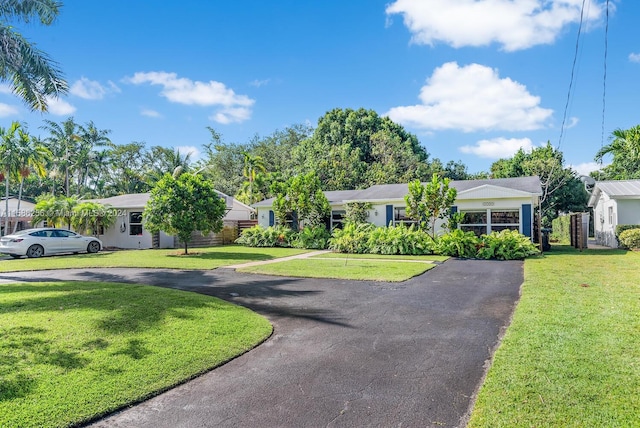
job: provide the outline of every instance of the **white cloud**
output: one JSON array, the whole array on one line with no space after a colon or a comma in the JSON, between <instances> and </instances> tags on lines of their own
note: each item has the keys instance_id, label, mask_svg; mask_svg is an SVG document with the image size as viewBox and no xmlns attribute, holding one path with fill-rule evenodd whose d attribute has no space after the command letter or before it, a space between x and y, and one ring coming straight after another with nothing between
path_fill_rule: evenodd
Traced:
<instances>
[{"instance_id":1,"label":"white cloud","mask_svg":"<svg viewBox=\"0 0 640 428\"><path fill-rule=\"evenodd\" d=\"M436 69L421 90L419 97L422 103L417 105L395 107L386 113L391 119L404 125L430 130L455 129L470 132L481 130L498 130L517 131L541 129L552 114L553 110L540 108L540 97L531 95L525 86L508 78L500 78L498 71L475 63L461 68L453 61Z\"/></svg>"},{"instance_id":2,"label":"white cloud","mask_svg":"<svg viewBox=\"0 0 640 428\"><path fill-rule=\"evenodd\" d=\"M13 92L11 88L8 84L4 83L3 83L1 84L0 85L0 93L5 94L13 94Z\"/></svg>"},{"instance_id":3,"label":"white cloud","mask_svg":"<svg viewBox=\"0 0 640 428\"><path fill-rule=\"evenodd\" d=\"M484 46L498 42L505 51L513 51L529 48L536 45L553 43L569 24L579 23L583 0L397 0L387 6L386 15L402 14L405 26L412 32L412 43L433 45L437 42L443 42L457 48L465 46ZM599 21L603 14L603 7L600 1L587 0L585 7L586 12L584 18L586 25Z\"/></svg>"},{"instance_id":4,"label":"white cloud","mask_svg":"<svg viewBox=\"0 0 640 428\"><path fill-rule=\"evenodd\" d=\"M125 79L130 83L139 85L145 83L162 86L161 95L173 102L188 105L211 106L220 106L219 110L213 114L210 118L220 123L225 124L245 121L251 117L251 107L256 101L245 95L239 95L222 83L215 81L204 82L191 80L186 78L179 78L176 73L158 72L136 72L133 77Z\"/></svg>"},{"instance_id":5,"label":"white cloud","mask_svg":"<svg viewBox=\"0 0 640 428\"><path fill-rule=\"evenodd\" d=\"M84 99L95 100L102 99L107 92L107 89L102 86L99 82L90 80L84 77L80 78L80 79L73 83L69 90L70 94L77 96Z\"/></svg>"},{"instance_id":6,"label":"white cloud","mask_svg":"<svg viewBox=\"0 0 640 428\"><path fill-rule=\"evenodd\" d=\"M630 53L628 59L629 57L629 61L633 62L640 63L640 53Z\"/></svg>"},{"instance_id":7,"label":"white cloud","mask_svg":"<svg viewBox=\"0 0 640 428\"><path fill-rule=\"evenodd\" d=\"M579 175L583 175L588 176L591 172L599 170L606 165L602 165L596 162L588 162L575 165L569 165L569 167L576 171Z\"/></svg>"},{"instance_id":8,"label":"white cloud","mask_svg":"<svg viewBox=\"0 0 640 428\"><path fill-rule=\"evenodd\" d=\"M4 103L0 103L0 117L9 117L18 114L18 109L15 107Z\"/></svg>"},{"instance_id":9,"label":"white cloud","mask_svg":"<svg viewBox=\"0 0 640 428\"><path fill-rule=\"evenodd\" d=\"M160 113L154 110L150 109L142 109L140 113L141 115L152 118L161 118L162 116Z\"/></svg>"},{"instance_id":10,"label":"white cloud","mask_svg":"<svg viewBox=\"0 0 640 428\"><path fill-rule=\"evenodd\" d=\"M242 122L250 118L251 114L251 110L245 107L228 107L220 110L208 118L210 119L222 124L237 123Z\"/></svg>"},{"instance_id":11,"label":"white cloud","mask_svg":"<svg viewBox=\"0 0 640 428\"><path fill-rule=\"evenodd\" d=\"M459 150L464 153L470 154L474 154L480 157L493 159L508 158L512 156L521 148L526 152L530 152L534 147L532 142L529 138L515 139L517 138L508 139L500 137L492 139L479 141L473 146L462 146Z\"/></svg>"},{"instance_id":12,"label":"white cloud","mask_svg":"<svg viewBox=\"0 0 640 428\"><path fill-rule=\"evenodd\" d=\"M264 86L270 83L271 79L266 79L258 80L260 79L256 79L249 83L253 86L260 88L258 87Z\"/></svg>"},{"instance_id":13,"label":"white cloud","mask_svg":"<svg viewBox=\"0 0 640 428\"><path fill-rule=\"evenodd\" d=\"M46 97L48 108L48 112L54 115L61 116L72 114L76 111L76 107L65 101L59 98L50 97Z\"/></svg>"},{"instance_id":14,"label":"white cloud","mask_svg":"<svg viewBox=\"0 0 640 428\"><path fill-rule=\"evenodd\" d=\"M190 160L192 162L199 160L201 153L199 149L194 146L179 146L175 148L180 154L185 155L189 154L191 155Z\"/></svg>"}]
</instances>

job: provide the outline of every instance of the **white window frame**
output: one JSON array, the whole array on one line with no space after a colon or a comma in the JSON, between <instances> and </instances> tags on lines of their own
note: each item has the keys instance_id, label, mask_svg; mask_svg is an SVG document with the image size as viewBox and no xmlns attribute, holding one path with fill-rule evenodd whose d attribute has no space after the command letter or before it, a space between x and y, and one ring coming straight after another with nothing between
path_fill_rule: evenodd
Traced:
<instances>
[{"instance_id":1,"label":"white window frame","mask_svg":"<svg viewBox=\"0 0 640 428\"><path fill-rule=\"evenodd\" d=\"M521 208L516 209L514 208L509 209L507 208L489 208L485 209L476 209L460 210L461 213L483 213L486 217L486 223L460 223L457 227L463 231L465 227L472 228L484 227L484 234L489 234L494 231L494 227L500 227L502 231L506 228L516 230L522 234L522 213ZM492 223L492 212L517 212L519 223Z\"/></svg>"}]
</instances>

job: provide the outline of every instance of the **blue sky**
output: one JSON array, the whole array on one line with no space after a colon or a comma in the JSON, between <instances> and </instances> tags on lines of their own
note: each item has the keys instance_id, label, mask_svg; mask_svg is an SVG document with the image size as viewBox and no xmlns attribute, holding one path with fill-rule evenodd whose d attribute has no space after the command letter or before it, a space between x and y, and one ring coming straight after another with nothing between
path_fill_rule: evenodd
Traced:
<instances>
[{"instance_id":1,"label":"blue sky","mask_svg":"<svg viewBox=\"0 0 640 428\"><path fill-rule=\"evenodd\" d=\"M46 134L39 128L44 118L60 122L71 116L80 124L93 120L99 129L110 129L112 142L123 144L133 141L197 151L211 140L207 125L221 133L225 142L241 143L297 123L313 124L330 109L364 107L389 116L415 134L430 154L444 161L463 161L471 172L486 171L497 158L510 156L521 146L529 149L549 141L564 152L566 161L582 173L594 168L593 157L601 146L604 45L604 0L585 0L584 27L564 136L560 134L574 54L582 0L372 0L274 1L250 0L231 2L183 0L149 0L98 2L82 0L66 0L58 21L51 27L17 24L19 31L58 61L71 87L69 95L52 103L49 114L30 113L18 99L0 87L0 123L6 127L13 119L26 123L32 134ZM613 130L639 125L637 101L640 97L640 2L629 0L610 1L608 69L604 144Z\"/></svg>"}]
</instances>

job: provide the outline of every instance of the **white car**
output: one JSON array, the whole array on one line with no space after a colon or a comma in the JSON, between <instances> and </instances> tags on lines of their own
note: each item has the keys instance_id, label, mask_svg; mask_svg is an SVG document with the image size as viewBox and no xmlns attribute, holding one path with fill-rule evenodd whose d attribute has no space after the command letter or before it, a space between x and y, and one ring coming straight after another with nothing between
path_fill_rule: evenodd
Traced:
<instances>
[{"instance_id":1,"label":"white car","mask_svg":"<svg viewBox=\"0 0 640 428\"><path fill-rule=\"evenodd\" d=\"M102 242L96 238L84 236L68 230L55 228L36 228L19 231L14 234L4 236L0 238L0 253L8 254L15 258L26 256L30 258L36 258L45 255L49 255L63 253L76 253L81 252L96 253L102 249Z\"/></svg>"}]
</instances>

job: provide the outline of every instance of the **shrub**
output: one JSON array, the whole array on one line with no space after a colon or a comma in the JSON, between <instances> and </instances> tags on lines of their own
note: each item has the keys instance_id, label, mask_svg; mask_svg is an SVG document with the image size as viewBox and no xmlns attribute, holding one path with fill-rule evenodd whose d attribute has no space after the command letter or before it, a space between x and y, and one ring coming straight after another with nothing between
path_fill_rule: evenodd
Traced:
<instances>
[{"instance_id":1,"label":"shrub","mask_svg":"<svg viewBox=\"0 0 640 428\"><path fill-rule=\"evenodd\" d=\"M458 228L448 233L439 237L435 246L435 251L437 254L454 257L467 258L475 258L476 256L477 247L480 242L478 237L472 232L464 232Z\"/></svg>"},{"instance_id":2,"label":"shrub","mask_svg":"<svg viewBox=\"0 0 640 428\"><path fill-rule=\"evenodd\" d=\"M254 226L254 227L244 230L242 234L235 242L239 244L254 247L290 247L295 234L290 228L281 225L275 226L271 226L266 229L259 225Z\"/></svg>"},{"instance_id":3,"label":"shrub","mask_svg":"<svg viewBox=\"0 0 640 428\"><path fill-rule=\"evenodd\" d=\"M627 248L632 249L640 249L640 228L633 229L628 229L621 232L619 236L619 240L622 245Z\"/></svg>"},{"instance_id":4,"label":"shrub","mask_svg":"<svg viewBox=\"0 0 640 428\"><path fill-rule=\"evenodd\" d=\"M303 228L291 241L292 246L296 248L315 249L326 249L328 246L328 242L331 236L326 227L322 225L312 226Z\"/></svg>"},{"instance_id":5,"label":"shrub","mask_svg":"<svg viewBox=\"0 0 640 428\"><path fill-rule=\"evenodd\" d=\"M483 235L480 239L479 247L477 253L477 257L483 259L493 259L504 260L523 259L529 256L534 255L539 253L539 251L529 238L521 234L517 231L507 230L503 230L499 232L493 232L488 235Z\"/></svg>"},{"instance_id":6,"label":"shrub","mask_svg":"<svg viewBox=\"0 0 640 428\"><path fill-rule=\"evenodd\" d=\"M337 252L350 253L356 253L360 254L368 252L368 239L371 232L377 228L374 225L369 223L362 223L358 224L354 223L346 223L342 229L335 229L329 242L329 248Z\"/></svg>"},{"instance_id":7,"label":"shrub","mask_svg":"<svg viewBox=\"0 0 640 428\"><path fill-rule=\"evenodd\" d=\"M640 229L640 225L626 224L621 224L616 226L615 231L615 236L619 241L621 233L627 230L636 229Z\"/></svg>"},{"instance_id":8,"label":"shrub","mask_svg":"<svg viewBox=\"0 0 640 428\"><path fill-rule=\"evenodd\" d=\"M408 227L399 224L399 226L379 227L372 231L369 236L367 244L368 252L376 254L395 255L420 255L433 253L433 239L424 231L417 229L412 225Z\"/></svg>"},{"instance_id":9,"label":"shrub","mask_svg":"<svg viewBox=\"0 0 640 428\"><path fill-rule=\"evenodd\" d=\"M552 221L552 233L550 237L550 241L557 242L566 243L570 242L570 215L564 215L557 218Z\"/></svg>"}]
</instances>

